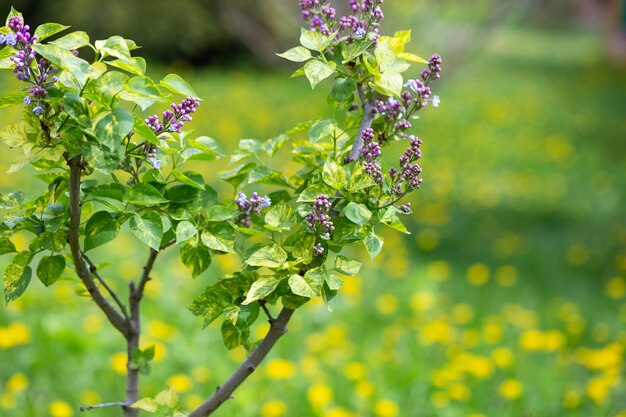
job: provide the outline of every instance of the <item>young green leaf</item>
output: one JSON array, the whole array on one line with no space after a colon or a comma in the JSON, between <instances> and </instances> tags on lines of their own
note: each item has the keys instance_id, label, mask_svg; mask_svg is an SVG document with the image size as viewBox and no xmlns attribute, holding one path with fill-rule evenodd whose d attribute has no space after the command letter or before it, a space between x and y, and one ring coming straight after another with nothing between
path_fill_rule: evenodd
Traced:
<instances>
[{"instance_id":1,"label":"young green leaf","mask_svg":"<svg viewBox=\"0 0 626 417\"><path fill-rule=\"evenodd\" d=\"M5 269L4 276L4 283L5 301L7 304L21 296L29 285L32 275L32 270L29 266L21 265L23 264L12 263Z\"/></svg>"},{"instance_id":2,"label":"young green leaf","mask_svg":"<svg viewBox=\"0 0 626 417\"><path fill-rule=\"evenodd\" d=\"M325 35L320 32L301 28L301 32L300 41L301 45L310 50L322 52L328 47L334 38L334 34L329 35Z\"/></svg>"},{"instance_id":3,"label":"young green leaf","mask_svg":"<svg viewBox=\"0 0 626 417\"><path fill-rule=\"evenodd\" d=\"M301 46L297 46L288 50L284 53L276 54L278 56L286 59L293 62L303 62L309 60L312 56L310 51L306 48Z\"/></svg>"},{"instance_id":4,"label":"young green leaf","mask_svg":"<svg viewBox=\"0 0 626 417\"><path fill-rule=\"evenodd\" d=\"M56 23L46 23L37 27L33 35L37 37L37 42L40 42L45 39L51 36L61 32L69 28L71 26L67 26Z\"/></svg>"},{"instance_id":5,"label":"young green leaf","mask_svg":"<svg viewBox=\"0 0 626 417\"><path fill-rule=\"evenodd\" d=\"M129 225L131 231L135 237L150 247L155 250L159 250L161 245L161 241L163 237L163 226L161 217L156 211L147 211L141 216L135 214L130 218Z\"/></svg>"},{"instance_id":6,"label":"young green leaf","mask_svg":"<svg viewBox=\"0 0 626 417\"><path fill-rule=\"evenodd\" d=\"M287 253L279 246L275 244L270 244L272 245L265 246L251 254L245 261L246 264L253 266L263 266L271 268L279 268L287 261Z\"/></svg>"},{"instance_id":7,"label":"young green leaf","mask_svg":"<svg viewBox=\"0 0 626 417\"><path fill-rule=\"evenodd\" d=\"M177 242L181 243L190 239L194 236L197 235L198 231L196 227L192 223L188 221L182 221L177 225L176 232L176 238Z\"/></svg>"},{"instance_id":8,"label":"young green leaf","mask_svg":"<svg viewBox=\"0 0 626 417\"><path fill-rule=\"evenodd\" d=\"M178 94L195 98L196 99L201 100L197 93L194 90L183 78L176 74L168 74L161 80L159 84L163 87L172 92Z\"/></svg>"},{"instance_id":9,"label":"young green leaf","mask_svg":"<svg viewBox=\"0 0 626 417\"><path fill-rule=\"evenodd\" d=\"M336 66L335 62L324 62L314 59L307 62L304 67L304 72L308 79L313 90L318 83L329 77L335 72Z\"/></svg>"},{"instance_id":10,"label":"young green leaf","mask_svg":"<svg viewBox=\"0 0 626 417\"><path fill-rule=\"evenodd\" d=\"M84 250L88 251L94 248L102 245L114 239L119 234L120 225L112 215L106 211L99 211L90 217L85 227L85 233Z\"/></svg>"},{"instance_id":11,"label":"young green leaf","mask_svg":"<svg viewBox=\"0 0 626 417\"><path fill-rule=\"evenodd\" d=\"M370 232L364 239L363 243L372 260L381 252L383 245L383 239L378 236L373 232Z\"/></svg>"},{"instance_id":12,"label":"young green leaf","mask_svg":"<svg viewBox=\"0 0 626 417\"><path fill-rule=\"evenodd\" d=\"M398 210L395 206L390 206L385 212L383 216L380 221L390 227L401 232L406 234L410 234L410 233L400 219L397 214Z\"/></svg>"},{"instance_id":13,"label":"young green leaf","mask_svg":"<svg viewBox=\"0 0 626 417\"><path fill-rule=\"evenodd\" d=\"M312 288L309 283L306 282L302 276L295 274L289 277L288 282L291 290L294 294L302 297L311 298L318 296L319 294L315 292Z\"/></svg>"},{"instance_id":14,"label":"young green leaf","mask_svg":"<svg viewBox=\"0 0 626 417\"><path fill-rule=\"evenodd\" d=\"M334 189L339 190L343 189L347 182L347 177L345 172L342 166L333 161L334 160L329 159L325 164L323 169L322 176L323 181Z\"/></svg>"},{"instance_id":15,"label":"young green leaf","mask_svg":"<svg viewBox=\"0 0 626 417\"><path fill-rule=\"evenodd\" d=\"M270 230L275 231L286 231L291 229L296 224L297 220L292 208L286 202L280 202L269 209L265 216L265 227Z\"/></svg>"},{"instance_id":16,"label":"young green leaf","mask_svg":"<svg viewBox=\"0 0 626 417\"><path fill-rule=\"evenodd\" d=\"M40 260L36 271L37 275L40 280L45 286L49 286L55 283L61 276L66 266L65 258L61 255L54 255L52 256L43 256Z\"/></svg>"},{"instance_id":17,"label":"young green leaf","mask_svg":"<svg viewBox=\"0 0 626 417\"><path fill-rule=\"evenodd\" d=\"M168 202L156 188L146 183L136 183L130 190L125 199L125 203L144 206L153 206Z\"/></svg>"},{"instance_id":18,"label":"young green leaf","mask_svg":"<svg viewBox=\"0 0 626 417\"><path fill-rule=\"evenodd\" d=\"M253 283L248 292L246 298L242 303L242 305L246 305L252 303L256 301L264 298L271 294L277 287L281 280L276 277L277 276L263 276Z\"/></svg>"},{"instance_id":19,"label":"young green leaf","mask_svg":"<svg viewBox=\"0 0 626 417\"><path fill-rule=\"evenodd\" d=\"M180 245L180 258L183 264L192 270L192 277L195 278L208 269L211 263L211 259L209 250L201 242L195 243L192 241L187 241Z\"/></svg>"},{"instance_id":20,"label":"young green leaf","mask_svg":"<svg viewBox=\"0 0 626 417\"><path fill-rule=\"evenodd\" d=\"M346 257L339 255L335 260L335 265L334 267L336 271L344 275L353 276L359 273L362 263L358 261L350 259Z\"/></svg>"},{"instance_id":21,"label":"young green leaf","mask_svg":"<svg viewBox=\"0 0 626 417\"><path fill-rule=\"evenodd\" d=\"M0 255L4 255L4 254L16 252L16 248L14 244L8 239L10 238L0 238Z\"/></svg>"},{"instance_id":22,"label":"young green leaf","mask_svg":"<svg viewBox=\"0 0 626 417\"><path fill-rule=\"evenodd\" d=\"M347 218L353 222L361 226L365 225L370 219L372 215L371 211L363 204L351 202L344 208L344 212Z\"/></svg>"},{"instance_id":23,"label":"young green leaf","mask_svg":"<svg viewBox=\"0 0 626 417\"><path fill-rule=\"evenodd\" d=\"M90 40L89 36L86 32L82 31L75 31L61 37L48 43L61 47L59 48L70 50L75 49L79 49L90 44Z\"/></svg>"}]
</instances>

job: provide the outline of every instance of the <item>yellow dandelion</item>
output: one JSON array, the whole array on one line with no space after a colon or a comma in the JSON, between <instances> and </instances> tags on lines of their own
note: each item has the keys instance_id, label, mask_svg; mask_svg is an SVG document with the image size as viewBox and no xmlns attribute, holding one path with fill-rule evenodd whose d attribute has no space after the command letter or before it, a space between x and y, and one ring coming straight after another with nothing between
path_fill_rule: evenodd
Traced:
<instances>
[{"instance_id":1,"label":"yellow dandelion","mask_svg":"<svg viewBox=\"0 0 626 417\"><path fill-rule=\"evenodd\" d=\"M17 401L15 400L15 396L10 392L3 392L5 393L0 393L0 408L7 409L13 409L17 408Z\"/></svg>"},{"instance_id":2,"label":"yellow dandelion","mask_svg":"<svg viewBox=\"0 0 626 417\"><path fill-rule=\"evenodd\" d=\"M320 371L319 362L317 358L313 356L306 356L301 359L300 363L300 367L305 375L312 377L314 377L318 375Z\"/></svg>"},{"instance_id":3,"label":"yellow dandelion","mask_svg":"<svg viewBox=\"0 0 626 417\"><path fill-rule=\"evenodd\" d=\"M388 315L392 314L396 312L398 308L398 298L391 294L381 294L376 300L376 307L379 312L383 314Z\"/></svg>"},{"instance_id":4,"label":"yellow dandelion","mask_svg":"<svg viewBox=\"0 0 626 417\"><path fill-rule=\"evenodd\" d=\"M103 319L101 315L91 314L87 315L83 321L82 326L85 331L89 333L98 333L102 329L103 323Z\"/></svg>"},{"instance_id":5,"label":"yellow dandelion","mask_svg":"<svg viewBox=\"0 0 626 417\"><path fill-rule=\"evenodd\" d=\"M452 309L452 317L455 322L459 324L467 324L473 320L475 313L473 307L468 304L462 303L455 305Z\"/></svg>"},{"instance_id":6,"label":"yellow dandelion","mask_svg":"<svg viewBox=\"0 0 626 417\"><path fill-rule=\"evenodd\" d=\"M166 341L171 340L175 333L176 329L172 326L162 321L158 320L150 320L147 324L147 333L148 337L155 339Z\"/></svg>"},{"instance_id":7,"label":"yellow dandelion","mask_svg":"<svg viewBox=\"0 0 626 417\"><path fill-rule=\"evenodd\" d=\"M434 306L435 302L435 296L432 292L428 291L419 291L414 293L410 300L410 304L413 310L417 312L422 312L426 311L430 309Z\"/></svg>"},{"instance_id":8,"label":"yellow dandelion","mask_svg":"<svg viewBox=\"0 0 626 417\"><path fill-rule=\"evenodd\" d=\"M365 380L364 381L360 381L355 387L355 391L357 395L363 398L368 398L372 396L375 390L375 388L374 384L369 381Z\"/></svg>"},{"instance_id":9,"label":"yellow dandelion","mask_svg":"<svg viewBox=\"0 0 626 417\"><path fill-rule=\"evenodd\" d=\"M524 389L522 384L519 380L515 379L507 379L500 384L499 388L499 392L500 396L508 400L515 400L520 398L523 394Z\"/></svg>"},{"instance_id":10,"label":"yellow dandelion","mask_svg":"<svg viewBox=\"0 0 626 417\"><path fill-rule=\"evenodd\" d=\"M317 383L309 388L307 392L307 398L310 403L313 407L321 408L327 405L332 401L333 397L333 393L330 387L326 385L321 383Z\"/></svg>"},{"instance_id":11,"label":"yellow dandelion","mask_svg":"<svg viewBox=\"0 0 626 417\"><path fill-rule=\"evenodd\" d=\"M484 356L474 355L468 355L467 359L467 363L465 364L467 372L480 379L485 379L489 377L493 372L493 366L490 360Z\"/></svg>"},{"instance_id":12,"label":"yellow dandelion","mask_svg":"<svg viewBox=\"0 0 626 417\"><path fill-rule=\"evenodd\" d=\"M53 417L70 417L74 415L73 410L71 406L67 403L63 401L54 401L49 404L48 410L49 414Z\"/></svg>"},{"instance_id":13,"label":"yellow dandelion","mask_svg":"<svg viewBox=\"0 0 626 417\"><path fill-rule=\"evenodd\" d=\"M463 331L461 338L462 345L467 348L472 348L478 345L480 341L480 332L476 329L471 328Z\"/></svg>"},{"instance_id":14,"label":"yellow dandelion","mask_svg":"<svg viewBox=\"0 0 626 417\"><path fill-rule=\"evenodd\" d=\"M344 366L343 371L344 375L350 380L356 381L364 378L367 374L367 368L364 363L358 362L350 362Z\"/></svg>"},{"instance_id":15,"label":"yellow dandelion","mask_svg":"<svg viewBox=\"0 0 626 417\"><path fill-rule=\"evenodd\" d=\"M513 364L514 358L513 354L509 348L503 347L498 347L491 352L491 357L496 366L500 368L504 368L504 369L508 368Z\"/></svg>"},{"instance_id":16,"label":"yellow dandelion","mask_svg":"<svg viewBox=\"0 0 626 417\"><path fill-rule=\"evenodd\" d=\"M387 399L383 399L376 402L375 407L375 415L379 417L396 417L399 413L399 407L397 403L391 400Z\"/></svg>"},{"instance_id":17,"label":"yellow dandelion","mask_svg":"<svg viewBox=\"0 0 626 417\"><path fill-rule=\"evenodd\" d=\"M6 383L6 390L11 393L17 393L27 389L29 385L29 381L27 377L22 373L15 373L9 377Z\"/></svg>"},{"instance_id":18,"label":"yellow dandelion","mask_svg":"<svg viewBox=\"0 0 626 417\"><path fill-rule=\"evenodd\" d=\"M211 371L208 367L204 366L197 366L192 369L191 375L194 381L199 382L197 383L203 384L209 381L211 377Z\"/></svg>"},{"instance_id":19,"label":"yellow dandelion","mask_svg":"<svg viewBox=\"0 0 626 417\"><path fill-rule=\"evenodd\" d=\"M441 282L445 281L449 278L451 271L450 264L444 261L434 261L427 266L426 273L427 277L431 280L437 282Z\"/></svg>"},{"instance_id":20,"label":"yellow dandelion","mask_svg":"<svg viewBox=\"0 0 626 417\"><path fill-rule=\"evenodd\" d=\"M489 268L486 264L482 263L477 263L470 266L467 271L467 278L469 282L473 285L478 286L482 286L488 282L490 273Z\"/></svg>"},{"instance_id":21,"label":"yellow dandelion","mask_svg":"<svg viewBox=\"0 0 626 417\"><path fill-rule=\"evenodd\" d=\"M286 404L282 401L278 400L272 400L264 403L261 407L261 417L279 417L283 416L286 412L287 408Z\"/></svg>"},{"instance_id":22,"label":"yellow dandelion","mask_svg":"<svg viewBox=\"0 0 626 417\"><path fill-rule=\"evenodd\" d=\"M533 351L540 350L544 349L545 344L545 340L544 333L538 330L532 329L524 332L520 335L519 342L520 347L524 350L529 351Z\"/></svg>"},{"instance_id":23,"label":"yellow dandelion","mask_svg":"<svg viewBox=\"0 0 626 417\"><path fill-rule=\"evenodd\" d=\"M84 405L93 405L101 403L101 399L100 395L96 392L92 390L86 390L81 392L79 399L80 399L80 403Z\"/></svg>"},{"instance_id":24,"label":"yellow dandelion","mask_svg":"<svg viewBox=\"0 0 626 417\"><path fill-rule=\"evenodd\" d=\"M293 378L296 372L296 366L291 362L287 360L283 359L272 359L267 363L266 370L266 375L271 379L289 379Z\"/></svg>"},{"instance_id":25,"label":"yellow dandelion","mask_svg":"<svg viewBox=\"0 0 626 417\"><path fill-rule=\"evenodd\" d=\"M190 395L185 398L185 405L186 409L191 410L192 410L196 408L205 401L205 397L203 397L199 395Z\"/></svg>"},{"instance_id":26,"label":"yellow dandelion","mask_svg":"<svg viewBox=\"0 0 626 417\"><path fill-rule=\"evenodd\" d=\"M509 287L514 285L517 281L518 277L518 273L517 269L513 266L509 265L505 265L498 267L495 271L495 277L496 281L500 286L505 287Z\"/></svg>"},{"instance_id":27,"label":"yellow dandelion","mask_svg":"<svg viewBox=\"0 0 626 417\"><path fill-rule=\"evenodd\" d=\"M615 299L619 299L623 298L626 294L626 280L621 277L613 277L607 281L605 288L605 294L608 298Z\"/></svg>"},{"instance_id":28,"label":"yellow dandelion","mask_svg":"<svg viewBox=\"0 0 626 417\"><path fill-rule=\"evenodd\" d=\"M483 337L486 342L490 344L496 344L502 339L503 331L502 327L498 324L494 323L487 323L483 328Z\"/></svg>"},{"instance_id":29,"label":"yellow dandelion","mask_svg":"<svg viewBox=\"0 0 626 417\"><path fill-rule=\"evenodd\" d=\"M550 330L544 333L544 344L543 348L547 351L556 351L562 348L566 343L566 338L564 334L557 330Z\"/></svg>"},{"instance_id":30,"label":"yellow dandelion","mask_svg":"<svg viewBox=\"0 0 626 417\"><path fill-rule=\"evenodd\" d=\"M343 277L344 281L344 285L341 289L341 293L351 298L358 298L361 293L361 283L358 277L352 276Z\"/></svg>"},{"instance_id":31,"label":"yellow dandelion","mask_svg":"<svg viewBox=\"0 0 626 417\"><path fill-rule=\"evenodd\" d=\"M459 401L467 401L470 397L471 393L469 388L465 384L459 383L452 383L448 388L447 393L450 398Z\"/></svg>"},{"instance_id":32,"label":"yellow dandelion","mask_svg":"<svg viewBox=\"0 0 626 417\"><path fill-rule=\"evenodd\" d=\"M449 398L446 392L441 391L437 391L432 394L430 398L432 405L436 408L446 408L449 406L450 402Z\"/></svg>"},{"instance_id":33,"label":"yellow dandelion","mask_svg":"<svg viewBox=\"0 0 626 417\"><path fill-rule=\"evenodd\" d=\"M270 326L269 322L263 322L257 326L254 332L255 335L257 339L263 339L267 334L270 328Z\"/></svg>"},{"instance_id":34,"label":"yellow dandelion","mask_svg":"<svg viewBox=\"0 0 626 417\"><path fill-rule=\"evenodd\" d=\"M429 322L420 328L420 334L423 341L428 344L437 343L444 345L450 345L456 338L456 330L444 320L437 319Z\"/></svg>"},{"instance_id":35,"label":"yellow dandelion","mask_svg":"<svg viewBox=\"0 0 626 417\"><path fill-rule=\"evenodd\" d=\"M168 378L167 385L171 386L177 393L183 393L188 391L191 389L192 383L189 377L183 374L175 374Z\"/></svg>"},{"instance_id":36,"label":"yellow dandelion","mask_svg":"<svg viewBox=\"0 0 626 417\"><path fill-rule=\"evenodd\" d=\"M586 395L596 404L601 404L605 403L609 395L610 391L611 384L606 378L600 377L592 377L587 383L585 390Z\"/></svg>"},{"instance_id":37,"label":"yellow dandelion","mask_svg":"<svg viewBox=\"0 0 626 417\"><path fill-rule=\"evenodd\" d=\"M576 390L572 389L569 389L565 391L562 402L563 407L567 409L572 409L578 407L581 403L581 397L580 393Z\"/></svg>"},{"instance_id":38,"label":"yellow dandelion","mask_svg":"<svg viewBox=\"0 0 626 417\"><path fill-rule=\"evenodd\" d=\"M355 417L355 414L349 411L342 407L336 407L324 413L324 417Z\"/></svg>"},{"instance_id":39,"label":"yellow dandelion","mask_svg":"<svg viewBox=\"0 0 626 417\"><path fill-rule=\"evenodd\" d=\"M126 375L127 371L127 354L124 352L118 352L113 354L110 359L110 363L115 373L122 375Z\"/></svg>"}]
</instances>

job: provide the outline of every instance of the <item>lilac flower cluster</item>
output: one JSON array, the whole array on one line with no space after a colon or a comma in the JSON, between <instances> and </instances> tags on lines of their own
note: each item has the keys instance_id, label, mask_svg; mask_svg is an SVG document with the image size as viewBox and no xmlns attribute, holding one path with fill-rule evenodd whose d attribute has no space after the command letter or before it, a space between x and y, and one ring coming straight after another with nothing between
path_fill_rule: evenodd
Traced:
<instances>
[{"instance_id":1,"label":"lilac flower cluster","mask_svg":"<svg viewBox=\"0 0 626 417\"><path fill-rule=\"evenodd\" d=\"M398 174L397 171L389 173L393 180L395 179L402 180L406 184L406 188L404 191L401 184L397 183L394 190L398 195L402 195L411 190L418 188L423 180L418 176L422 171L421 167L416 163L413 163L423 156L422 155L420 147L422 143L421 139L414 136L408 136L411 141L410 145L399 159L401 171Z\"/></svg>"},{"instance_id":2,"label":"lilac flower cluster","mask_svg":"<svg viewBox=\"0 0 626 417\"><path fill-rule=\"evenodd\" d=\"M342 16L339 20L335 20L336 10L329 5L329 0L299 0L301 10L301 16L304 21L309 23L310 29L319 31L325 35L329 35L336 30L338 39L345 37L345 42L349 42L354 39L364 39L369 32L369 40L376 40L378 37L379 26L384 16L379 6L383 3L383 0L349 0L349 6L354 14L347 16Z\"/></svg>"},{"instance_id":3,"label":"lilac flower cluster","mask_svg":"<svg viewBox=\"0 0 626 417\"><path fill-rule=\"evenodd\" d=\"M159 119L157 115L152 115L145 119L145 122L157 135L167 131L180 133L185 122L192 121L191 113L194 113L199 105L199 101L191 97L188 97L179 104L172 103L171 106L172 110L165 110L162 114L162 123Z\"/></svg>"},{"instance_id":4,"label":"lilac flower cluster","mask_svg":"<svg viewBox=\"0 0 626 417\"><path fill-rule=\"evenodd\" d=\"M335 230L333 222L328 214L330 210L331 206L327 195L323 194L318 195L318 196L313 204L312 211L306 216L305 220L311 231L316 232L322 239L330 239L330 233Z\"/></svg>"},{"instance_id":5,"label":"lilac flower cluster","mask_svg":"<svg viewBox=\"0 0 626 417\"><path fill-rule=\"evenodd\" d=\"M43 104L49 89L58 79L54 74L58 71L48 61L42 58L37 63L36 69L32 69L32 64L35 60L36 56L32 46L38 37L31 35L29 25L25 25L21 17L15 16L9 19L8 26L12 31L5 35L0 35L0 45L3 44L14 47L17 51L10 59L15 65L13 71L18 79L22 81L27 81L33 84L24 100L25 105L34 104L33 112L38 116L42 115L45 111Z\"/></svg>"},{"instance_id":6,"label":"lilac flower cluster","mask_svg":"<svg viewBox=\"0 0 626 417\"><path fill-rule=\"evenodd\" d=\"M364 171L378 183L382 183L383 179L382 171L377 159L381 155L381 151L379 143L373 139L376 137L372 128L363 129L361 136L364 142L364 145L360 152L361 153L360 158L363 163Z\"/></svg>"},{"instance_id":7,"label":"lilac flower cluster","mask_svg":"<svg viewBox=\"0 0 626 417\"><path fill-rule=\"evenodd\" d=\"M167 131L180 133L185 122L192 121L191 113L194 113L199 105L199 101L191 97L188 97L179 104L173 103L171 105L172 110L169 109L162 112L162 122L156 114L148 117L143 121L151 128L157 136ZM157 157L156 152L159 148L154 145L146 147L145 153L146 158L151 164L153 169L159 169L161 166L161 162ZM166 138L163 135L161 139Z\"/></svg>"},{"instance_id":8,"label":"lilac flower cluster","mask_svg":"<svg viewBox=\"0 0 626 417\"><path fill-rule=\"evenodd\" d=\"M430 69L422 71L421 75L424 81L426 82L430 81L434 79L439 79L441 70L442 59L439 54L434 54L430 59L428 64Z\"/></svg>"},{"instance_id":9,"label":"lilac flower cluster","mask_svg":"<svg viewBox=\"0 0 626 417\"><path fill-rule=\"evenodd\" d=\"M251 227L251 213L259 213L262 209L271 206L271 201L268 195L261 197L255 192L253 192L251 198L247 199L246 195L242 192L239 192L238 197L234 200L242 214L235 220L238 224L244 227Z\"/></svg>"}]
</instances>

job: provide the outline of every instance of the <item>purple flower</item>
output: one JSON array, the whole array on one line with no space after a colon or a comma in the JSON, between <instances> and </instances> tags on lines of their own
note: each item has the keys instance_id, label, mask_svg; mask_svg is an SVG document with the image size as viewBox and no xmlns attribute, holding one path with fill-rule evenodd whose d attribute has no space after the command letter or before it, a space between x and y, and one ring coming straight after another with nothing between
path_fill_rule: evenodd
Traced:
<instances>
[{"instance_id":1,"label":"purple flower","mask_svg":"<svg viewBox=\"0 0 626 417\"><path fill-rule=\"evenodd\" d=\"M165 110L162 114L162 124L157 115L152 115L145 119L145 123L158 135L166 131L180 133L185 123L192 120L191 113L194 113L199 105L199 101L191 97L188 97L179 104L173 103L171 105L171 109Z\"/></svg>"},{"instance_id":2,"label":"purple flower","mask_svg":"<svg viewBox=\"0 0 626 417\"><path fill-rule=\"evenodd\" d=\"M434 107L438 107L441 101L439 96L435 95L432 100L432 103Z\"/></svg>"},{"instance_id":3,"label":"purple flower","mask_svg":"<svg viewBox=\"0 0 626 417\"><path fill-rule=\"evenodd\" d=\"M263 208L271 207L271 200L268 195L261 197L254 191L249 201L243 192L239 192L238 197L234 200L240 212L242 212L236 220L238 224L244 227L251 227L251 213L260 213Z\"/></svg>"},{"instance_id":4,"label":"purple flower","mask_svg":"<svg viewBox=\"0 0 626 417\"><path fill-rule=\"evenodd\" d=\"M318 195L318 196L313 204L312 211L306 216L305 221L310 230L323 239L330 239L330 233L335 230L333 222L328 214L330 210L331 206L327 195L323 194Z\"/></svg>"},{"instance_id":5,"label":"purple flower","mask_svg":"<svg viewBox=\"0 0 626 417\"><path fill-rule=\"evenodd\" d=\"M29 105L30 104L32 100L30 96L25 96L27 97L24 97L23 101L25 105Z\"/></svg>"},{"instance_id":6,"label":"purple flower","mask_svg":"<svg viewBox=\"0 0 626 417\"><path fill-rule=\"evenodd\" d=\"M38 102L35 108L33 108L33 112L36 116L40 116L41 115L45 112L44 108L42 108L40 103Z\"/></svg>"},{"instance_id":7,"label":"purple flower","mask_svg":"<svg viewBox=\"0 0 626 417\"><path fill-rule=\"evenodd\" d=\"M324 249L320 242L318 242L314 245L313 250L313 256L318 257L323 255L324 251Z\"/></svg>"},{"instance_id":8,"label":"purple flower","mask_svg":"<svg viewBox=\"0 0 626 417\"><path fill-rule=\"evenodd\" d=\"M15 46L17 42L17 38L15 34L10 32L9 32L0 43L5 43L6 45Z\"/></svg>"}]
</instances>

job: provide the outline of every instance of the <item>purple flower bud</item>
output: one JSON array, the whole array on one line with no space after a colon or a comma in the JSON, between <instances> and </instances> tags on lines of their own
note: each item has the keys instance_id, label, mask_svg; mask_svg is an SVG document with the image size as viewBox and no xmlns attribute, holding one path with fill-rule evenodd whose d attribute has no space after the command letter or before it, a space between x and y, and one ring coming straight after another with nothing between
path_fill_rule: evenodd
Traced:
<instances>
[{"instance_id":1,"label":"purple flower bud","mask_svg":"<svg viewBox=\"0 0 626 417\"><path fill-rule=\"evenodd\" d=\"M43 107L41 107L40 103L37 103L36 107L33 109L33 113L37 116L38 116L42 115L45 111Z\"/></svg>"}]
</instances>

